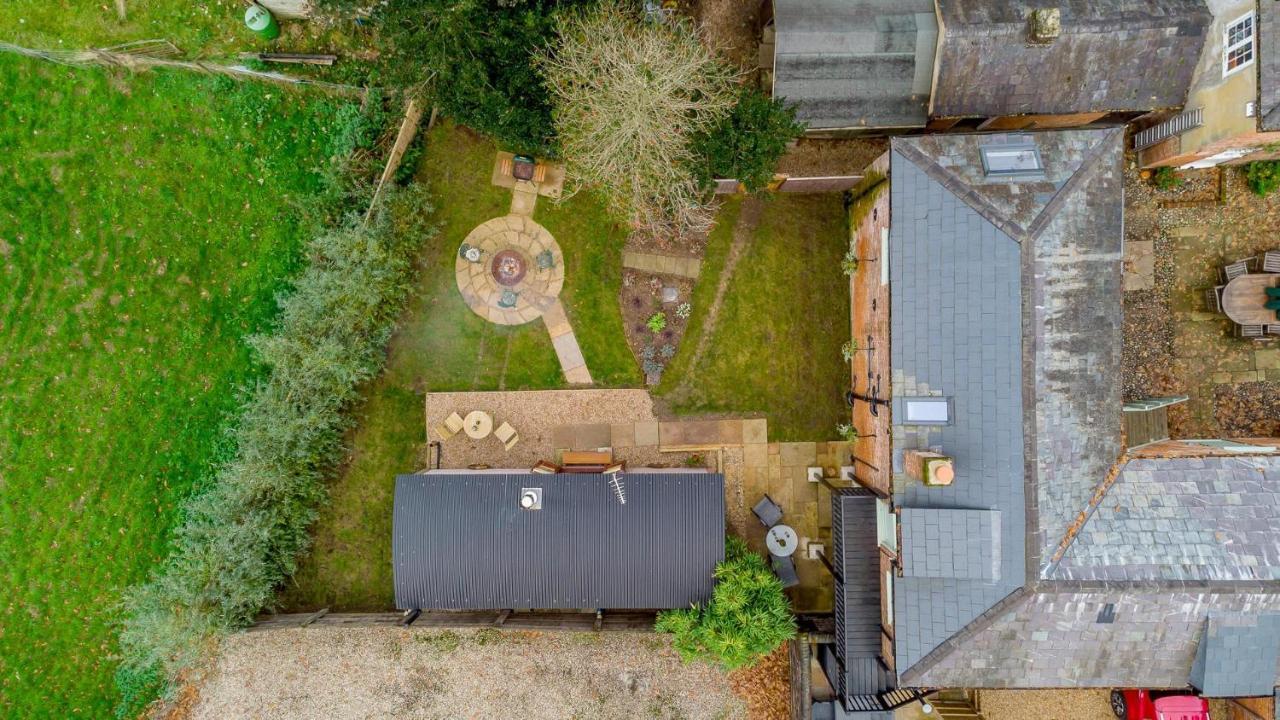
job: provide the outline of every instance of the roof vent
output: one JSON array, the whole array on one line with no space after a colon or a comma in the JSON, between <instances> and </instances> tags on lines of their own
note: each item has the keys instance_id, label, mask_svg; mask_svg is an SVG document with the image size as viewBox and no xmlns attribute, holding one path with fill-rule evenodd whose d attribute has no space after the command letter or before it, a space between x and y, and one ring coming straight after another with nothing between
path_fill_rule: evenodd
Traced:
<instances>
[{"instance_id":1,"label":"roof vent","mask_svg":"<svg viewBox=\"0 0 1280 720\"><path fill-rule=\"evenodd\" d=\"M1061 34L1061 19L1060 8L1042 8L1032 10L1030 14L1030 42L1038 44L1047 44L1053 42Z\"/></svg>"},{"instance_id":2,"label":"roof vent","mask_svg":"<svg viewBox=\"0 0 1280 720\"><path fill-rule=\"evenodd\" d=\"M1106 603L1099 612L1096 622L1099 624L1110 624L1114 623L1116 616L1115 607L1115 603Z\"/></svg>"},{"instance_id":3,"label":"roof vent","mask_svg":"<svg viewBox=\"0 0 1280 720\"><path fill-rule=\"evenodd\" d=\"M519 502L521 509L528 510L538 510L542 509L542 488L522 488L521 490Z\"/></svg>"}]
</instances>

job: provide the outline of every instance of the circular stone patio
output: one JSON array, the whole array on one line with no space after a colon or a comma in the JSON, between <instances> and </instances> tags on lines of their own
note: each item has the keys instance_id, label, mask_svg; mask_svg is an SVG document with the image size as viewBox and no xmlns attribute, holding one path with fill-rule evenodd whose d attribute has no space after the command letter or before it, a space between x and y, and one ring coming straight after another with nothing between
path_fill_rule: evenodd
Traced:
<instances>
[{"instance_id":1,"label":"circular stone patio","mask_svg":"<svg viewBox=\"0 0 1280 720\"><path fill-rule=\"evenodd\" d=\"M455 261L457 286L465 302L475 313L492 322L505 325L520 325L539 318L556 303L564 282L564 266L562 253L556 241L546 229L528 217L509 215L489 220L473 229L459 247Z\"/></svg>"}]
</instances>

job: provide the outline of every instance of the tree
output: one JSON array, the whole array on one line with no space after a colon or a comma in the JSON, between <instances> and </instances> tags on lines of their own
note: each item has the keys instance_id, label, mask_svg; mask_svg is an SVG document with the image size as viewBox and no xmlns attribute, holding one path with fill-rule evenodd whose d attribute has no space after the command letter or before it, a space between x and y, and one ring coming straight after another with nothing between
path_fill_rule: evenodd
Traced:
<instances>
[{"instance_id":1,"label":"tree","mask_svg":"<svg viewBox=\"0 0 1280 720\"><path fill-rule=\"evenodd\" d=\"M697 156L691 139L712 129L733 106L735 73L707 49L689 22L673 17L663 22L642 20L637 13L612 0L608 0L594 9L560 15L557 28L558 38L551 51L542 53L539 61L552 97L554 123L570 180L597 190L612 213L635 230L666 240L709 229L713 213L697 175Z\"/></svg>"},{"instance_id":2,"label":"tree","mask_svg":"<svg viewBox=\"0 0 1280 720\"><path fill-rule=\"evenodd\" d=\"M732 111L706 133L702 134L696 141L697 152L704 160L704 182L708 183L715 178L727 178L736 179L752 192L764 189L773 178L779 160L785 152L788 144L803 133L805 125L795 120L795 107L787 105L780 100L767 97L757 89L743 85Z\"/></svg>"},{"instance_id":3,"label":"tree","mask_svg":"<svg viewBox=\"0 0 1280 720\"><path fill-rule=\"evenodd\" d=\"M781 583L761 556L749 550L743 540L733 537L726 537L726 559L715 570L716 585L711 600L703 607L664 611L658 615L656 630L674 634L674 645L684 660L707 659L717 662L728 670L751 664L770 653L795 634L795 622Z\"/></svg>"},{"instance_id":4,"label":"tree","mask_svg":"<svg viewBox=\"0 0 1280 720\"><path fill-rule=\"evenodd\" d=\"M387 0L376 16L381 26L377 39L381 47L377 80L385 85L407 88L425 85L442 113L497 140L504 148L520 153L539 155L556 154L549 94L532 60L535 54L548 46L555 37L555 15L561 8L580 3L576 0Z\"/></svg>"}]
</instances>

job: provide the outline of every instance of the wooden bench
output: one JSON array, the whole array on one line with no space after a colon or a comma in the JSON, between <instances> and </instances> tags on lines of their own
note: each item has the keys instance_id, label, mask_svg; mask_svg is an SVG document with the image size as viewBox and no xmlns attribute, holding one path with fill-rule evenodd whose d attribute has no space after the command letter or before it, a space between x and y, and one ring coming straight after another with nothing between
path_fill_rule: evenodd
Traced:
<instances>
[{"instance_id":1,"label":"wooden bench","mask_svg":"<svg viewBox=\"0 0 1280 720\"><path fill-rule=\"evenodd\" d=\"M601 473L613 463L612 453L607 451L563 451L561 460L562 470L566 473L591 473L596 474Z\"/></svg>"}]
</instances>

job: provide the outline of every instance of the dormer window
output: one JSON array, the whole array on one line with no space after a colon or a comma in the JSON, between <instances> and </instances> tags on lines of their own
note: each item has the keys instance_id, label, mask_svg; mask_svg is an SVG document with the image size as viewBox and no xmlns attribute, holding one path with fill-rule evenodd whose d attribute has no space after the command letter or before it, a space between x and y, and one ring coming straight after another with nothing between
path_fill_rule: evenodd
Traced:
<instances>
[{"instance_id":1,"label":"dormer window","mask_svg":"<svg viewBox=\"0 0 1280 720\"><path fill-rule=\"evenodd\" d=\"M1224 33L1223 78L1228 76L1253 64L1255 56L1255 16L1253 12L1249 12L1228 25Z\"/></svg>"}]
</instances>

